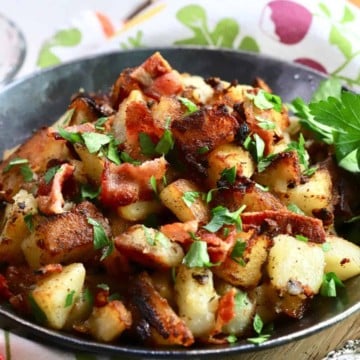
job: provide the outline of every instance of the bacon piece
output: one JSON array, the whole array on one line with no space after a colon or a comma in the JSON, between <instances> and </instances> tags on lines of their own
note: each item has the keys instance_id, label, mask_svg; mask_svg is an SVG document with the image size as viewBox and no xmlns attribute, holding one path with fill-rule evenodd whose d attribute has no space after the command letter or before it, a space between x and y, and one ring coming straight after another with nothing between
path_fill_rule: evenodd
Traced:
<instances>
[{"instance_id":1,"label":"bacon piece","mask_svg":"<svg viewBox=\"0 0 360 360\"><path fill-rule=\"evenodd\" d=\"M326 234L321 220L287 211L277 211L268 210L260 212L244 212L241 216L244 227L249 229L253 227L258 227L261 231L269 233L273 236L280 234L302 235L308 238L308 240L317 243L324 243Z\"/></svg>"},{"instance_id":2,"label":"bacon piece","mask_svg":"<svg viewBox=\"0 0 360 360\"><path fill-rule=\"evenodd\" d=\"M194 233L195 234L198 229L198 223L196 220L192 220L183 223L179 222L168 224L163 225L160 227L160 231L171 240L182 244L189 245L193 242L190 233Z\"/></svg>"},{"instance_id":3,"label":"bacon piece","mask_svg":"<svg viewBox=\"0 0 360 360\"><path fill-rule=\"evenodd\" d=\"M47 215L62 214L64 211L63 207L65 202L62 193L62 189L65 182L67 180L73 175L75 168L74 166L66 163L61 165L59 169L56 173L52 180L50 191L47 193L42 193L43 190L49 187L39 187L39 192L37 197L38 207L41 212Z\"/></svg>"},{"instance_id":4,"label":"bacon piece","mask_svg":"<svg viewBox=\"0 0 360 360\"><path fill-rule=\"evenodd\" d=\"M212 263L222 263L226 258L230 250L234 246L236 239L236 229L232 226L228 226L229 233L225 239L222 239L218 234L209 232L204 229L200 229L195 235L207 243L207 248L210 259Z\"/></svg>"},{"instance_id":5,"label":"bacon piece","mask_svg":"<svg viewBox=\"0 0 360 360\"><path fill-rule=\"evenodd\" d=\"M61 273L63 269L62 265L58 263L51 263L53 264L48 264L37 269L36 272L35 272L38 278L45 276L45 277L55 273Z\"/></svg>"},{"instance_id":6,"label":"bacon piece","mask_svg":"<svg viewBox=\"0 0 360 360\"><path fill-rule=\"evenodd\" d=\"M219 337L221 338L215 336L222 333L223 326L230 322L236 315L235 308L235 301L236 289L232 288L224 294L219 300L216 318L215 326L213 330L209 336L209 343L222 344L228 343L225 336Z\"/></svg>"},{"instance_id":7,"label":"bacon piece","mask_svg":"<svg viewBox=\"0 0 360 360\"><path fill-rule=\"evenodd\" d=\"M150 96L157 99L162 95L172 95L179 94L183 88L181 75L177 71L173 70L167 61L163 58L158 51L151 56L131 73L131 78L136 79L146 95Z\"/></svg>"},{"instance_id":8,"label":"bacon piece","mask_svg":"<svg viewBox=\"0 0 360 360\"><path fill-rule=\"evenodd\" d=\"M216 107L206 107L183 118L175 119L171 125L171 129L176 142L183 154L184 160L191 166L206 175L206 168L202 169L198 166L202 155L198 155L198 150L206 146L210 151L217 146L234 141L237 130L239 126L235 117L230 114L225 106L218 106Z\"/></svg>"},{"instance_id":9,"label":"bacon piece","mask_svg":"<svg viewBox=\"0 0 360 360\"><path fill-rule=\"evenodd\" d=\"M182 345L187 347L194 343L194 338L190 330L185 323L173 310L168 303L166 299L161 296L155 288L149 275L145 272L142 272L135 280L131 289L132 300L136 307L143 317L159 334L168 345Z\"/></svg>"},{"instance_id":10,"label":"bacon piece","mask_svg":"<svg viewBox=\"0 0 360 360\"><path fill-rule=\"evenodd\" d=\"M162 179L165 174L167 167L167 162L163 157L147 161L138 166L128 163L124 163L120 165L116 165L106 161L101 181L101 189L100 200L104 205L111 206L121 206L128 205L139 200L147 200L152 199L154 193L150 183L150 180L153 176L157 181Z\"/></svg>"}]
</instances>

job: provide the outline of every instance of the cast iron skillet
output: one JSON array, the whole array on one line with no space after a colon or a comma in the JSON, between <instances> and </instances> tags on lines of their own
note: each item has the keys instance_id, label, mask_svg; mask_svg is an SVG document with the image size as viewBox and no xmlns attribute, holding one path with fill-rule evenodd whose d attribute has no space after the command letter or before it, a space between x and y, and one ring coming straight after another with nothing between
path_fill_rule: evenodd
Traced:
<instances>
[{"instance_id":1,"label":"cast iron skillet","mask_svg":"<svg viewBox=\"0 0 360 360\"><path fill-rule=\"evenodd\" d=\"M52 123L64 112L71 96L80 88L90 91L98 90L106 91L124 68L138 65L155 51L159 50L175 69L205 76L217 76L230 81L236 79L241 83L252 83L256 76L262 77L285 102L299 96L306 100L310 99L312 93L316 88L323 75L298 65L287 63L265 56L235 51L198 48L163 48L159 49L134 50L102 55L77 61L44 71L25 79L13 83L0 92L0 152L21 142L29 136L33 130L43 125ZM259 346L244 341L233 345L219 346L195 346L189 349L169 348L153 349L130 345L125 343L105 344L41 327L15 314L5 305L0 305L0 327L6 327L23 335L43 340L48 343L67 348L110 355L117 355L124 359L145 359L180 358L189 357L195 359L215 358L222 359L227 356L274 347L311 335L342 320L348 316L357 316L360 309L360 276L347 281L345 289L334 299L320 297L315 300L304 318L300 321L288 321L277 325L271 339Z\"/></svg>"}]
</instances>

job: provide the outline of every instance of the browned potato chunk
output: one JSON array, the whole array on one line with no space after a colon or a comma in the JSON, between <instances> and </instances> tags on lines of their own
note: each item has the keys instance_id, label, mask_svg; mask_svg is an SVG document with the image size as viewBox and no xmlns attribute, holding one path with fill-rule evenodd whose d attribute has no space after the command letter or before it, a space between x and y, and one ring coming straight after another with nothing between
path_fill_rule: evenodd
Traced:
<instances>
[{"instance_id":1,"label":"browned potato chunk","mask_svg":"<svg viewBox=\"0 0 360 360\"><path fill-rule=\"evenodd\" d=\"M236 171L236 174L250 178L253 174L255 170L255 164L249 152L244 149L240 146L233 144L223 144L214 149L209 155L208 158L209 167L208 170L208 182L210 188L215 188L217 185L217 181L221 178L221 174L223 170L235 167Z\"/></svg>"},{"instance_id":2,"label":"browned potato chunk","mask_svg":"<svg viewBox=\"0 0 360 360\"><path fill-rule=\"evenodd\" d=\"M12 198L21 188L23 188L26 184L20 170L21 166L14 166L8 171L4 171L9 164L9 162L15 158L27 159L29 167L37 174L40 174L46 171L48 162L53 159L60 161L71 158L69 150L66 146L66 142L62 140L55 140L48 132L48 128L43 128L39 130L16 150L12 155L0 164L0 188L4 193L5 199L10 203Z\"/></svg>"},{"instance_id":3,"label":"browned potato chunk","mask_svg":"<svg viewBox=\"0 0 360 360\"><path fill-rule=\"evenodd\" d=\"M249 236L249 234L243 234L239 233L238 240L241 242L246 242L246 247L242 257L243 258L236 261L230 256L227 257L225 261L218 266L213 267L213 272L218 276L234 286L239 286L247 288L255 287L259 282L262 276L262 267L267 259L268 254L268 250L271 245L270 238L264 235L256 236Z\"/></svg>"},{"instance_id":4,"label":"browned potato chunk","mask_svg":"<svg viewBox=\"0 0 360 360\"><path fill-rule=\"evenodd\" d=\"M103 227L108 235L110 235L110 228L107 222L103 216L91 202L83 202L70 211L61 214L48 217L39 217L37 225L35 217L34 221L36 225L34 230L22 243L22 249L29 265L35 269L47 264L54 263L69 263L88 259L96 254L93 241L93 226L87 222L90 217L100 223Z\"/></svg>"},{"instance_id":5,"label":"browned potato chunk","mask_svg":"<svg viewBox=\"0 0 360 360\"><path fill-rule=\"evenodd\" d=\"M129 259L137 263L153 268L170 268L176 266L181 263L184 253L181 246L178 244L169 240L164 234L157 230L152 228L148 228L143 225L134 225L124 232L115 238L115 245L119 252L124 255Z\"/></svg>"},{"instance_id":6,"label":"browned potato chunk","mask_svg":"<svg viewBox=\"0 0 360 360\"><path fill-rule=\"evenodd\" d=\"M191 181L184 179L179 179L166 186L160 193L160 198L163 204L168 208L176 215L178 219L184 222L195 220L201 223L206 223L209 219L209 210L207 204L202 198L199 188Z\"/></svg>"},{"instance_id":7,"label":"browned potato chunk","mask_svg":"<svg viewBox=\"0 0 360 360\"><path fill-rule=\"evenodd\" d=\"M93 337L97 340L103 342L109 342L114 340L122 334L124 330L130 327L132 323L132 318L131 313L127 310L122 302L117 300L113 300L104 306L100 307L94 307L92 312L89 318L86 322L86 326Z\"/></svg>"}]
</instances>

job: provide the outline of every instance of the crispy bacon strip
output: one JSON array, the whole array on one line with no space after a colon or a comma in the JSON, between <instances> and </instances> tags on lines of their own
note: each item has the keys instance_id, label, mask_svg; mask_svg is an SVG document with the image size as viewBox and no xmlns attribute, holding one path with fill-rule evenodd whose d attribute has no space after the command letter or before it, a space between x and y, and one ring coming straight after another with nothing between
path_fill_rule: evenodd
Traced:
<instances>
[{"instance_id":1,"label":"crispy bacon strip","mask_svg":"<svg viewBox=\"0 0 360 360\"><path fill-rule=\"evenodd\" d=\"M217 337L217 335L222 333L223 326L230 322L236 315L235 308L235 301L236 289L232 288L224 294L219 300L216 318L215 326L213 330L209 336L209 342L217 344L224 344L228 343L225 336Z\"/></svg>"},{"instance_id":2,"label":"crispy bacon strip","mask_svg":"<svg viewBox=\"0 0 360 360\"><path fill-rule=\"evenodd\" d=\"M236 239L236 231L235 227L228 227L229 233L225 239L223 239L217 234L211 233L204 229L200 229L195 235L207 243L207 248L211 262L214 263L222 263L226 258L230 250L234 246Z\"/></svg>"},{"instance_id":3,"label":"crispy bacon strip","mask_svg":"<svg viewBox=\"0 0 360 360\"><path fill-rule=\"evenodd\" d=\"M61 165L59 169L53 178L50 190L47 194L41 193L41 187L39 188L40 192L37 198L38 206L39 210L43 213L49 215L60 214L64 212L63 206L65 201L64 200L62 192L62 189L65 182L67 180L73 175L75 168L73 165L67 164L66 163Z\"/></svg>"},{"instance_id":4,"label":"crispy bacon strip","mask_svg":"<svg viewBox=\"0 0 360 360\"><path fill-rule=\"evenodd\" d=\"M109 206L121 206L128 205L139 200L148 200L152 198L154 193L149 180L153 177L157 180L161 180L165 174L168 163L163 157L152 160L146 161L138 166L128 163L124 163L120 165L115 165L109 162L106 162L102 176L101 183L101 190L100 199L103 204Z\"/></svg>"},{"instance_id":5,"label":"crispy bacon strip","mask_svg":"<svg viewBox=\"0 0 360 360\"><path fill-rule=\"evenodd\" d=\"M136 278L131 291L132 299L137 308L140 312L145 320L165 339L169 345L182 345L188 347L194 343L194 338L190 330L185 323L174 311L170 306L165 298L160 295L153 285L150 277L145 271Z\"/></svg>"},{"instance_id":6,"label":"crispy bacon strip","mask_svg":"<svg viewBox=\"0 0 360 360\"><path fill-rule=\"evenodd\" d=\"M267 232L274 236L278 234L303 235L311 241L317 243L321 243L325 242L325 231L321 220L287 211L277 211L267 210L260 212L246 212L241 215L242 221L245 229L249 229L254 226L259 228L262 231Z\"/></svg>"},{"instance_id":7,"label":"crispy bacon strip","mask_svg":"<svg viewBox=\"0 0 360 360\"><path fill-rule=\"evenodd\" d=\"M170 239L179 243L188 245L192 243L192 239L190 233L195 233L198 229L198 223L195 219L191 221L183 222L179 222L168 224L162 225L159 230L166 236Z\"/></svg>"}]
</instances>

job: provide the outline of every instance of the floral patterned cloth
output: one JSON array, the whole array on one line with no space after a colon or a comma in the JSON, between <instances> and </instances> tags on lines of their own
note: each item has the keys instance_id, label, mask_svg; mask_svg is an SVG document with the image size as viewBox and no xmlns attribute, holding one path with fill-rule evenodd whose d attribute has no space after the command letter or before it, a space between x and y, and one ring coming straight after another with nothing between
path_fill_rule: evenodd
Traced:
<instances>
[{"instance_id":1,"label":"floral patterned cloth","mask_svg":"<svg viewBox=\"0 0 360 360\"><path fill-rule=\"evenodd\" d=\"M27 39L27 56L17 76L21 77L43 68L56 65L81 57L117 50L143 47L200 45L244 50L271 55L287 61L300 63L340 78L349 86L360 89L360 13L358 8L360 0L343 1L338 0L258 0L249 2L230 0L166 0L151 1L133 0L124 2L104 1L96 3L90 0L92 7L66 18L62 18L53 24L52 31L43 33L40 29L37 34L32 33L36 27L32 25L22 29ZM8 332L0 330L0 360L81 359L96 359L95 355L75 354L55 348L50 348ZM26 1L20 1L25 7Z\"/></svg>"}]
</instances>

